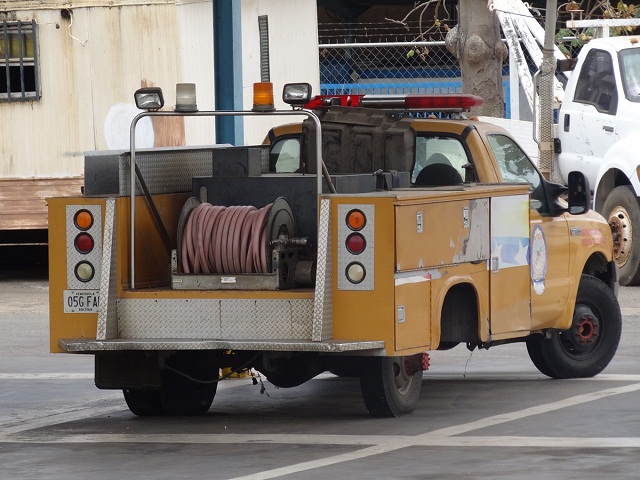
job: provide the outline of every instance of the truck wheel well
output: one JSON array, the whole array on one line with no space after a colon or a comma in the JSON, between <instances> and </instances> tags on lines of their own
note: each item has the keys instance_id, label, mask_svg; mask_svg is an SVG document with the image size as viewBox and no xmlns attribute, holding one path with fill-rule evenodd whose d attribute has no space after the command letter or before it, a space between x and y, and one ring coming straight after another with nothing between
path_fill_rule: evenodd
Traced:
<instances>
[{"instance_id":1,"label":"truck wheel well","mask_svg":"<svg viewBox=\"0 0 640 480\"><path fill-rule=\"evenodd\" d=\"M450 288L445 297L442 308L440 321L441 329L439 349L445 349L450 348L461 342L474 344L478 343L478 322L477 295L475 290L471 284L457 284Z\"/></svg>"},{"instance_id":2,"label":"truck wheel well","mask_svg":"<svg viewBox=\"0 0 640 480\"><path fill-rule=\"evenodd\" d=\"M606 259L599 254L595 253L589 257L589 258L585 264L582 273L588 275L598 278L607 284L610 288L615 289L615 284L617 280L617 276L616 267L614 262L607 262Z\"/></svg>"},{"instance_id":3,"label":"truck wheel well","mask_svg":"<svg viewBox=\"0 0 640 480\"><path fill-rule=\"evenodd\" d=\"M598 212L602 212L606 200L609 195L616 187L626 185L631 185L629 180L623 172L617 169L611 169L601 178L595 193L595 200L594 209ZM595 184L590 186L594 188Z\"/></svg>"}]
</instances>

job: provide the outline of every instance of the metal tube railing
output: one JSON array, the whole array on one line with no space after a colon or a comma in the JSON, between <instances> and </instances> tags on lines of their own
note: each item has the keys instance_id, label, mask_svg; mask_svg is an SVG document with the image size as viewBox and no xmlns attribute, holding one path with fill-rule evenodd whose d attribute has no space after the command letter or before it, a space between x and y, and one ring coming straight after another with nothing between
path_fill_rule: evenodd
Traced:
<instances>
[{"instance_id":1,"label":"metal tube railing","mask_svg":"<svg viewBox=\"0 0 640 480\"><path fill-rule=\"evenodd\" d=\"M317 196L322 195L322 175L326 179L331 192L336 193L322 158L322 137L320 120L312 111L304 110L285 110L283 111L260 112L248 111L207 111L185 112L157 111L146 111L139 114L133 119L130 128L130 214L131 218L130 245L130 288L135 290L135 226L136 210L135 205L136 171L135 129L139 120L145 117L172 117L176 116L199 117L234 116L265 116L282 115L286 116L297 115L305 115L315 123L316 129L316 154Z\"/></svg>"}]
</instances>

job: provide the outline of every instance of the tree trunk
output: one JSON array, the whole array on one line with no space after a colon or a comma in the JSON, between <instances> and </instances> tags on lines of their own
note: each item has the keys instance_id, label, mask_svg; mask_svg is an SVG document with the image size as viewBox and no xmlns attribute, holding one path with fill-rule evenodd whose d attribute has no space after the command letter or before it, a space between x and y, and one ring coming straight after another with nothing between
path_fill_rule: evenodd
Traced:
<instances>
[{"instance_id":1,"label":"tree trunk","mask_svg":"<svg viewBox=\"0 0 640 480\"><path fill-rule=\"evenodd\" d=\"M508 52L501 39L499 21L494 12L489 11L486 2L474 0L459 0L460 22L456 28L452 29L447 37L447 47L458 59L461 69L463 93L481 96L484 100L483 106L473 108L471 114L499 117L503 117L505 109L502 82L502 66Z\"/></svg>"}]
</instances>

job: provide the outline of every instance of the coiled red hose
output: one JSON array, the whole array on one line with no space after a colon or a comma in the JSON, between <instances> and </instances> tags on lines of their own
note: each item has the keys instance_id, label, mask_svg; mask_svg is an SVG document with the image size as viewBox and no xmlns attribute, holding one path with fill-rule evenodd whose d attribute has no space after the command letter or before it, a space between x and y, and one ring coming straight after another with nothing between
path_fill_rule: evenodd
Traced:
<instances>
[{"instance_id":1,"label":"coiled red hose","mask_svg":"<svg viewBox=\"0 0 640 480\"><path fill-rule=\"evenodd\" d=\"M202 203L189 214L184 230L181 248L182 273L206 273L229 274L252 273L268 273L268 267L266 243L266 226L273 203L259 209L253 206L233 206L229 207L215 206L208 203Z\"/></svg>"}]
</instances>

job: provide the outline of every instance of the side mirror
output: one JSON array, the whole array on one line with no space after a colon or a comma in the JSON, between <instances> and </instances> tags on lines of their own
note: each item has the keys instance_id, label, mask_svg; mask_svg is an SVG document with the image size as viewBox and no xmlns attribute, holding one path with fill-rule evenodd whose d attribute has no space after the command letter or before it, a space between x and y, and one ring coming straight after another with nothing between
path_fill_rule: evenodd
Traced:
<instances>
[{"instance_id":1,"label":"side mirror","mask_svg":"<svg viewBox=\"0 0 640 480\"><path fill-rule=\"evenodd\" d=\"M589 211L591 207L591 192L588 180L582 172L576 171L571 171L568 176L568 210L570 214L576 215L583 214Z\"/></svg>"}]
</instances>

